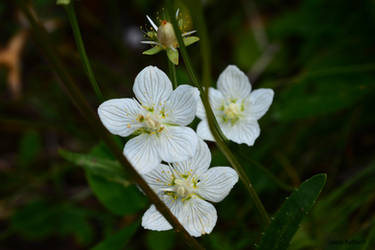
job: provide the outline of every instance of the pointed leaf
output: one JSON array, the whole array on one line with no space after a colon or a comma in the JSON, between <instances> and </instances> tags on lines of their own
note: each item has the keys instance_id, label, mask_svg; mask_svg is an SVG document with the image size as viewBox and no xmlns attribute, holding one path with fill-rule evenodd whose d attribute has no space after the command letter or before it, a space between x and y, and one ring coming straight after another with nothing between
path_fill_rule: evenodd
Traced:
<instances>
[{"instance_id":1,"label":"pointed leaf","mask_svg":"<svg viewBox=\"0 0 375 250\"><path fill-rule=\"evenodd\" d=\"M310 212L313 206L325 184L326 180L326 174L317 174L301 184L301 186L290 195L276 214L270 225L266 230L257 249L262 250L270 250L268 249L278 250L287 249L290 241L297 230L302 220L306 214Z\"/></svg>"},{"instance_id":2,"label":"pointed leaf","mask_svg":"<svg viewBox=\"0 0 375 250\"><path fill-rule=\"evenodd\" d=\"M107 159L103 151L106 148L99 147L93 148L92 154L84 154L74 153L62 150L59 151L60 155L65 159L84 168L86 171L86 175L90 186L93 192L98 199L108 210L117 215L133 214L146 207L146 199L137 188L137 187L131 184L126 177L126 173L123 167L116 161Z\"/></svg>"},{"instance_id":3,"label":"pointed leaf","mask_svg":"<svg viewBox=\"0 0 375 250\"><path fill-rule=\"evenodd\" d=\"M169 48L167 50L167 55L169 59L173 64L178 65L179 58L179 54L177 49L173 49Z\"/></svg>"},{"instance_id":4,"label":"pointed leaf","mask_svg":"<svg viewBox=\"0 0 375 250\"><path fill-rule=\"evenodd\" d=\"M158 53L163 49L159 46L156 46L152 47L153 48L147 50L143 52L142 53L142 54L147 55L153 55Z\"/></svg>"},{"instance_id":5,"label":"pointed leaf","mask_svg":"<svg viewBox=\"0 0 375 250\"><path fill-rule=\"evenodd\" d=\"M194 36L191 36L183 38L184 44L186 46L188 46L200 40L199 37Z\"/></svg>"},{"instance_id":6,"label":"pointed leaf","mask_svg":"<svg viewBox=\"0 0 375 250\"><path fill-rule=\"evenodd\" d=\"M89 184L93 192L100 202L109 210L114 214L119 215L124 215L133 214L145 208L146 208L147 202L146 198L138 189L135 185L131 185L126 187L118 183L109 181L105 179L100 176L92 174L88 171L86 171Z\"/></svg>"},{"instance_id":7,"label":"pointed leaf","mask_svg":"<svg viewBox=\"0 0 375 250\"><path fill-rule=\"evenodd\" d=\"M86 170L95 175L97 175L114 182L119 183L125 186L129 186L130 184L126 177L126 173L123 167L116 161L110 160L96 156L93 156L86 154L75 153L60 149L59 154L66 160L84 168Z\"/></svg>"}]
</instances>

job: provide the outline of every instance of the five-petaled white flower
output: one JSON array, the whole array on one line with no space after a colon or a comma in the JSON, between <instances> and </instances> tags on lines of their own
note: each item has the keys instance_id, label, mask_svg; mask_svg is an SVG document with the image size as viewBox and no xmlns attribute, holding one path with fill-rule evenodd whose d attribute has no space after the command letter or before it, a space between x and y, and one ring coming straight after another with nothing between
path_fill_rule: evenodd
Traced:
<instances>
[{"instance_id":1,"label":"five-petaled white flower","mask_svg":"<svg viewBox=\"0 0 375 250\"><path fill-rule=\"evenodd\" d=\"M133 87L133 91L137 99L126 98L118 99L113 99L106 101L99 106L98 111L99 116L103 124L111 133L125 137L134 134L137 136L129 140L124 147L124 154L135 167L139 173L147 173L159 165L161 161L171 162L188 160L196 151L198 137L192 129L186 126L192 122L195 116L197 102L199 95L199 91L195 88L188 85L180 85L173 92L171 83L167 76L164 72L153 66L148 66L141 71L137 76Z\"/></svg>"},{"instance_id":2,"label":"five-petaled white flower","mask_svg":"<svg viewBox=\"0 0 375 250\"><path fill-rule=\"evenodd\" d=\"M220 127L227 138L239 144L243 143L252 146L257 138L260 134L260 129L257 120L263 116L269 108L272 102L274 94L273 89L259 89L252 91L250 82L246 75L234 65L229 65L220 75L217 84L218 90L211 88L209 90L209 100L215 116L218 121ZM205 112L202 102L198 102L197 115L202 121L198 124L197 133L203 140L215 141L209 129Z\"/></svg>"},{"instance_id":3,"label":"five-petaled white flower","mask_svg":"<svg viewBox=\"0 0 375 250\"><path fill-rule=\"evenodd\" d=\"M211 232L217 221L217 213L215 207L205 200L213 202L220 202L227 196L232 188L238 180L238 175L235 170L229 167L215 167L209 168L211 160L211 155L207 145L203 140L199 139L196 154L190 159L186 161L173 163L170 165L163 165L144 175L146 181L165 203L183 226L193 236L197 237ZM144 214L142 220L142 226L147 229L160 231L172 229L172 227L163 216L159 213L153 204Z\"/></svg>"}]
</instances>

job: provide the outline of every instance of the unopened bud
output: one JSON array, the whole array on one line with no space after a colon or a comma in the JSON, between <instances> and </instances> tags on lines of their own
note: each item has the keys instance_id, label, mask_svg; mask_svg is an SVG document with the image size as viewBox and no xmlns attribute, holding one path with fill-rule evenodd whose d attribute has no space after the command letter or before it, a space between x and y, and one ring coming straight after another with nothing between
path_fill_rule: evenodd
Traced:
<instances>
[{"instance_id":1,"label":"unopened bud","mask_svg":"<svg viewBox=\"0 0 375 250\"><path fill-rule=\"evenodd\" d=\"M176 48L178 44L176 38L174 30L172 24L168 22L165 20L163 20L160 25L157 32L157 36L160 43L161 44L165 47L168 48Z\"/></svg>"}]
</instances>

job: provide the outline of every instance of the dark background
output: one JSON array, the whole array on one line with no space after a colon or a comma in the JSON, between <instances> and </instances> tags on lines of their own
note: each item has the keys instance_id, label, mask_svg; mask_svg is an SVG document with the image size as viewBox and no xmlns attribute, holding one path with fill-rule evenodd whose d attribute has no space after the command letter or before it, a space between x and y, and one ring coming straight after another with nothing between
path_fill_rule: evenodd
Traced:
<instances>
[{"instance_id":1,"label":"dark background","mask_svg":"<svg viewBox=\"0 0 375 250\"><path fill-rule=\"evenodd\" d=\"M274 101L268 113L260 120L261 134L253 147L230 144L248 173L268 211L273 215L293 188L316 173L328 173L327 184L313 213L306 217L292 241L290 249L360 249L368 243L368 249L375 249L375 191L375 165L373 161L375 150L374 112L375 84L375 1L304 0L224 1L203 1L212 55L212 71L213 87L219 74L229 64L234 64L249 75L254 89L262 87L271 88L275 91ZM121 249L126 243L126 249L180 249L184 246L174 232L150 232L139 227L140 218L150 204L136 188L125 189L116 184L87 172L72 162L64 160L58 153L59 149L111 157L57 83L58 79L37 44L33 39L15 1L0 1L0 7L0 156L0 249L87 249L117 233L117 240L125 239L126 229L135 232L128 243L116 241L113 247L100 249ZM156 65L167 73L168 69L165 53L149 56L141 55L148 47L138 43L143 37L139 26L145 27L147 13L154 19L162 12L163 1L115 1L84 0L74 2L85 45L97 79L106 99L132 96L131 88L136 74L148 65ZM224 201L216 205L219 218L213 233L198 239L208 249L251 249L258 240L260 231L255 212L243 186L239 182ZM29 2L50 31L50 35L82 92L95 110L99 103L84 72L64 10L52 0L34 0ZM188 47L195 69L201 71L200 42ZM228 165L223 155L210 143L213 156L212 166ZM190 83L181 59L177 70L179 83ZM22 50L7 50L8 43L15 37L24 45ZM19 68L5 60L2 53L10 52L11 62L19 60Z\"/></svg>"}]
</instances>

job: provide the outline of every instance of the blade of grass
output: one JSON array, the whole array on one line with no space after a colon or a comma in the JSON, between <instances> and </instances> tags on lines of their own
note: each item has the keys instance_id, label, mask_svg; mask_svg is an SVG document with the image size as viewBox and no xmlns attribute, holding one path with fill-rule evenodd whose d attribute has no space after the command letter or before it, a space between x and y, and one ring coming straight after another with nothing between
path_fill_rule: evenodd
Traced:
<instances>
[{"instance_id":1,"label":"blade of grass","mask_svg":"<svg viewBox=\"0 0 375 250\"><path fill-rule=\"evenodd\" d=\"M67 14L68 19L72 28L73 33L74 37L80 56L83 65L89 80L95 93L97 97L100 102L104 101L104 98L95 77L89 60L85 49L78 23L73 4L73 0L68 4L63 6Z\"/></svg>"}]
</instances>

